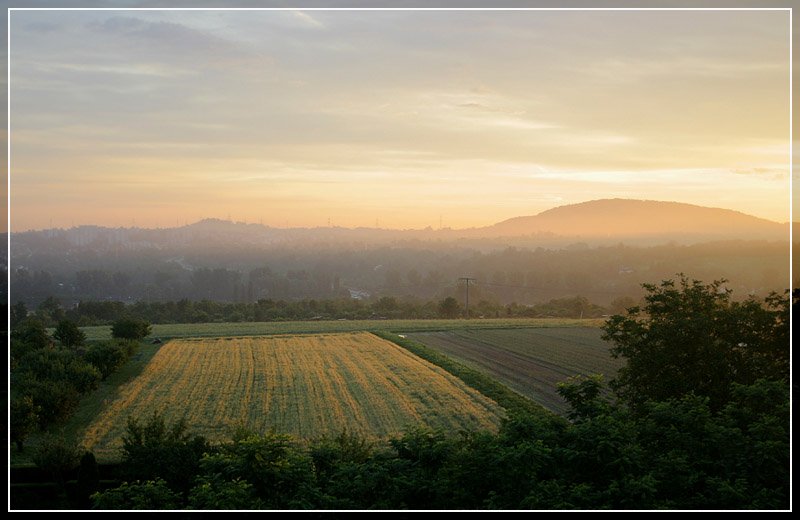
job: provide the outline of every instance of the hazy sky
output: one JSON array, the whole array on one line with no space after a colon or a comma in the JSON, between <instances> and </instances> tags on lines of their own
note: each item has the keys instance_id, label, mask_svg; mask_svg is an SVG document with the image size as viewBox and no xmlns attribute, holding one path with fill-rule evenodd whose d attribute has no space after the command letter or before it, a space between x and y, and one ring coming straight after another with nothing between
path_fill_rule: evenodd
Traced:
<instances>
[{"instance_id":1,"label":"hazy sky","mask_svg":"<svg viewBox=\"0 0 800 520\"><path fill-rule=\"evenodd\" d=\"M278 11L242 12L64 11L14 11L11 16L12 230L89 224L163 227L213 217L283 226L332 225L398 227L478 226L571 203L614 197L671 200L733 209L778 221L789 220L789 14L777 11L650 12Z\"/></svg>"}]
</instances>

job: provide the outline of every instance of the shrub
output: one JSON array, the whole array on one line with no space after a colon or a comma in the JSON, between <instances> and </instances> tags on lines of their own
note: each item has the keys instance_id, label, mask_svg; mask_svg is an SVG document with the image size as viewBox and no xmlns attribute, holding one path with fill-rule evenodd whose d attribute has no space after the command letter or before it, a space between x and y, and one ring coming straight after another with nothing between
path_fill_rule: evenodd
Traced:
<instances>
[{"instance_id":1,"label":"shrub","mask_svg":"<svg viewBox=\"0 0 800 520\"><path fill-rule=\"evenodd\" d=\"M30 395L22 395L20 396L12 396L11 403L10 419L11 439L17 446L19 452L23 452L23 444L28 435L37 429L39 418L40 407L36 405Z\"/></svg>"},{"instance_id":2,"label":"shrub","mask_svg":"<svg viewBox=\"0 0 800 520\"><path fill-rule=\"evenodd\" d=\"M128 318L124 318L116 321L112 326L112 335L114 338L140 340L149 335L151 331L150 324L144 320Z\"/></svg>"},{"instance_id":3,"label":"shrub","mask_svg":"<svg viewBox=\"0 0 800 520\"><path fill-rule=\"evenodd\" d=\"M132 483L124 482L121 486L92 495L93 509L116 510L126 509L139 510L165 510L178 509L180 502L180 496L169 488L164 480L158 479L141 482L137 481Z\"/></svg>"},{"instance_id":4,"label":"shrub","mask_svg":"<svg viewBox=\"0 0 800 520\"><path fill-rule=\"evenodd\" d=\"M74 322L67 320L61 320L58 324L52 336L61 343L64 347L71 348L82 345L86 339L86 335L78 327Z\"/></svg>"},{"instance_id":5,"label":"shrub","mask_svg":"<svg viewBox=\"0 0 800 520\"><path fill-rule=\"evenodd\" d=\"M129 357L129 350L125 345L118 343L103 342L91 346L85 354L84 359L98 369L104 381L111 373L112 373L122 366Z\"/></svg>"},{"instance_id":6,"label":"shrub","mask_svg":"<svg viewBox=\"0 0 800 520\"><path fill-rule=\"evenodd\" d=\"M51 475L51 476L63 489L66 474L78 466L81 455L81 450L77 445L67 440L61 436L47 435L36 448L33 454L33 460L36 465Z\"/></svg>"}]
</instances>

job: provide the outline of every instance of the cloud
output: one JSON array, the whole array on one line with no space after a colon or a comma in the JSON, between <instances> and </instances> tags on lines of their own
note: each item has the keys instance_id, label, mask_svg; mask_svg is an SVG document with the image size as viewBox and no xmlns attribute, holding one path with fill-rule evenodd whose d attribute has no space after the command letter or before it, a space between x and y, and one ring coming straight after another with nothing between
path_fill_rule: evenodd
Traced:
<instances>
[{"instance_id":1,"label":"cloud","mask_svg":"<svg viewBox=\"0 0 800 520\"><path fill-rule=\"evenodd\" d=\"M211 59L234 58L246 53L246 49L236 42L212 34L208 31L199 30L172 20L152 20L139 16L114 15L104 19L90 21L86 25L86 29L111 39L121 39L135 41L134 45L145 50L154 50L162 54L162 58L169 59L170 55L177 54L207 61Z\"/></svg>"},{"instance_id":2,"label":"cloud","mask_svg":"<svg viewBox=\"0 0 800 520\"><path fill-rule=\"evenodd\" d=\"M744 168L732 169L731 172L737 175L750 176L775 181L784 181L788 183L789 173L788 162L787 165L782 167L764 167Z\"/></svg>"},{"instance_id":3,"label":"cloud","mask_svg":"<svg viewBox=\"0 0 800 520\"><path fill-rule=\"evenodd\" d=\"M316 29L320 29L325 28L325 24L324 24L310 14L306 12L302 11L291 11L292 15L304 25L304 26Z\"/></svg>"},{"instance_id":4,"label":"cloud","mask_svg":"<svg viewBox=\"0 0 800 520\"><path fill-rule=\"evenodd\" d=\"M156 12L134 11L15 12L13 17L12 112L15 183L72 189L69 179L84 179L81 189L91 198L94 184L110 179L100 195L122 201L129 194L111 179L183 185L186 200L208 203L218 184L234 178L243 197L285 192L295 197L317 182L326 186L315 191L331 208L357 188L365 200L384 201L395 191L428 201L429 210L444 189L454 206L479 199L488 206L529 198L612 190L677 192L673 184L706 188L708 179L728 183L730 198L738 184L745 206L764 183L764 193L773 194L776 184L765 171L779 166L787 151L788 92L781 64L786 24L746 13L690 15L649 13L544 12L296 11L251 12ZM56 198L59 190L38 196ZM453 183L464 193L446 190Z\"/></svg>"},{"instance_id":5,"label":"cloud","mask_svg":"<svg viewBox=\"0 0 800 520\"><path fill-rule=\"evenodd\" d=\"M55 63L53 64L30 64L39 67L45 74L57 74L63 71L75 72L80 74L91 73L97 73L117 75L135 76L174 77L197 74L193 71L185 68L168 67L159 63L143 63L97 64L75 63Z\"/></svg>"}]
</instances>

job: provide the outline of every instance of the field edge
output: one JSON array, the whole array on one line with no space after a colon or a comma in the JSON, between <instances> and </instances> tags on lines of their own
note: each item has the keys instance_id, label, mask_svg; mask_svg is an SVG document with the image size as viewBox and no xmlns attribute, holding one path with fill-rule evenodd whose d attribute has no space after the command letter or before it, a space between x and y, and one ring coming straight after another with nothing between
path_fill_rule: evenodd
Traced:
<instances>
[{"instance_id":1,"label":"field edge","mask_svg":"<svg viewBox=\"0 0 800 520\"><path fill-rule=\"evenodd\" d=\"M543 417L553 420L565 420L551 411L526 397L514 391L502 383L479 371L469 367L416 341L403 337L397 333L385 331L372 331L371 333L381 338L391 342L407 350L413 354L441 368L459 379L488 398L494 401L508 412L509 416L518 415L534 415Z\"/></svg>"}]
</instances>

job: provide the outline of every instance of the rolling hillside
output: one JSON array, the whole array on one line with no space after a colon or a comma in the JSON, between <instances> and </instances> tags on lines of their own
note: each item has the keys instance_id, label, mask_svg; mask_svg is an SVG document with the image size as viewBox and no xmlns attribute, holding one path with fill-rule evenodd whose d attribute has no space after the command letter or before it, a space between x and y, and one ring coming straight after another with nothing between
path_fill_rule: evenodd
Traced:
<instances>
[{"instance_id":1,"label":"rolling hillside","mask_svg":"<svg viewBox=\"0 0 800 520\"><path fill-rule=\"evenodd\" d=\"M682 242L706 239L753 239L784 240L788 238L788 225L755 217L736 211L672 202L619 199L603 199L554 208L535 215L512 218L485 229L487 233L505 236L514 236L545 232L566 236L634 238L674 238Z\"/></svg>"}]
</instances>

